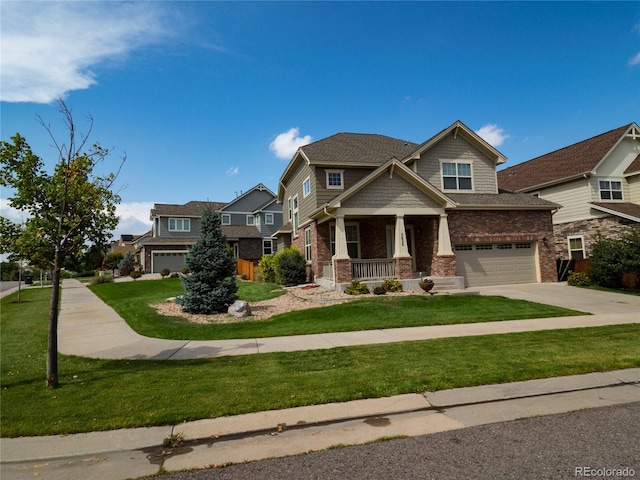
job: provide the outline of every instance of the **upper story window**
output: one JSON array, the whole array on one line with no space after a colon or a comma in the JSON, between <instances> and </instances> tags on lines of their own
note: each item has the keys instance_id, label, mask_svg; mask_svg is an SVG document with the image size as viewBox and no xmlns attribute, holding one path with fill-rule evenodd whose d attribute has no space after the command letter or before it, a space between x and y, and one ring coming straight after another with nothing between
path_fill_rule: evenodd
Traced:
<instances>
[{"instance_id":1,"label":"upper story window","mask_svg":"<svg viewBox=\"0 0 640 480\"><path fill-rule=\"evenodd\" d=\"M466 190L470 191L473 189L472 182L472 176L471 163L459 162L442 162L442 174L443 190Z\"/></svg>"},{"instance_id":2,"label":"upper story window","mask_svg":"<svg viewBox=\"0 0 640 480\"><path fill-rule=\"evenodd\" d=\"M231 215L229 214L222 214L221 217L221 224L224 225L231 225Z\"/></svg>"},{"instance_id":3,"label":"upper story window","mask_svg":"<svg viewBox=\"0 0 640 480\"><path fill-rule=\"evenodd\" d=\"M255 217L252 215L246 215L246 225L255 225Z\"/></svg>"},{"instance_id":4,"label":"upper story window","mask_svg":"<svg viewBox=\"0 0 640 480\"><path fill-rule=\"evenodd\" d=\"M327 189L343 189L344 187L343 170L326 170Z\"/></svg>"},{"instance_id":5,"label":"upper story window","mask_svg":"<svg viewBox=\"0 0 640 480\"><path fill-rule=\"evenodd\" d=\"M268 225L273 225L274 223L274 214L272 213L265 213L265 224Z\"/></svg>"},{"instance_id":6,"label":"upper story window","mask_svg":"<svg viewBox=\"0 0 640 480\"><path fill-rule=\"evenodd\" d=\"M293 197L292 207L293 217L293 232L294 238L298 236L299 219L298 202L298 197L297 195Z\"/></svg>"},{"instance_id":7,"label":"upper story window","mask_svg":"<svg viewBox=\"0 0 640 480\"><path fill-rule=\"evenodd\" d=\"M174 232L190 232L190 218L169 218L169 231Z\"/></svg>"},{"instance_id":8,"label":"upper story window","mask_svg":"<svg viewBox=\"0 0 640 480\"><path fill-rule=\"evenodd\" d=\"M599 195L601 200L623 200L622 183L621 181L607 180L599 180Z\"/></svg>"},{"instance_id":9,"label":"upper story window","mask_svg":"<svg viewBox=\"0 0 640 480\"><path fill-rule=\"evenodd\" d=\"M288 199L288 218L290 222L292 219L292 199L290 196Z\"/></svg>"},{"instance_id":10,"label":"upper story window","mask_svg":"<svg viewBox=\"0 0 640 480\"><path fill-rule=\"evenodd\" d=\"M310 193L311 187L310 181L310 177L308 177L304 180L303 185L303 197L307 197Z\"/></svg>"}]
</instances>

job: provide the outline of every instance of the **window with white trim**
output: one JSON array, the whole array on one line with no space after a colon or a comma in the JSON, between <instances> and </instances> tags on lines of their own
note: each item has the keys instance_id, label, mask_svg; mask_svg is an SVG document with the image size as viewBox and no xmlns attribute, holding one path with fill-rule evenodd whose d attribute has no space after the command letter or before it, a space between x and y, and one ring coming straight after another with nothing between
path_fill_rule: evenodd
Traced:
<instances>
[{"instance_id":1,"label":"window with white trim","mask_svg":"<svg viewBox=\"0 0 640 480\"><path fill-rule=\"evenodd\" d=\"M311 186L310 183L310 177L308 177L304 180L303 185L303 198L308 196L310 193Z\"/></svg>"},{"instance_id":2,"label":"window with white trim","mask_svg":"<svg viewBox=\"0 0 640 480\"><path fill-rule=\"evenodd\" d=\"M465 162L442 162L442 176L443 190L466 190L470 191L473 189L472 182L472 172L471 163Z\"/></svg>"},{"instance_id":3,"label":"window with white trim","mask_svg":"<svg viewBox=\"0 0 640 480\"><path fill-rule=\"evenodd\" d=\"M304 231L305 239L305 258L307 262L311 262L312 258L311 241L311 230L308 226Z\"/></svg>"},{"instance_id":4,"label":"window with white trim","mask_svg":"<svg viewBox=\"0 0 640 480\"><path fill-rule=\"evenodd\" d=\"M231 225L231 215L229 214L222 214L221 217L221 224L224 225Z\"/></svg>"},{"instance_id":5,"label":"window with white trim","mask_svg":"<svg viewBox=\"0 0 640 480\"><path fill-rule=\"evenodd\" d=\"M174 232L190 232L190 218L169 218L169 231Z\"/></svg>"},{"instance_id":6,"label":"window with white trim","mask_svg":"<svg viewBox=\"0 0 640 480\"><path fill-rule=\"evenodd\" d=\"M350 224L345 224L345 230L347 245L347 251L350 258L360 258L359 232L358 223L352 223ZM332 256L335 255L336 242L336 229L335 225L330 225L330 238L331 252Z\"/></svg>"},{"instance_id":7,"label":"window with white trim","mask_svg":"<svg viewBox=\"0 0 640 480\"><path fill-rule=\"evenodd\" d=\"M584 238L581 234L580 236L571 236L567 237L568 244L569 258L572 259L582 259L586 258L585 254L584 243Z\"/></svg>"},{"instance_id":8,"label":"window with white trim","mask_svg":"<svg viewBox=\"0 0 640 480\"><path fill-rule=\"evenodd\" d=\"M274 250L273 249L273 240L271 239L263 239L263 255L272 255Z\"/></svg>"},{"instance_id":9,"label":"window with white trim","mask_svg":"<svg viewBox=\"0 0 640 480\"><path fill-rule=\"evenodd\" d=\"M326 170L326 181L327 189L344 189L343 174L344 170Z\"/></svg>"},{"instance_id":10,"label":"window with white trim","mask_svg":"<svg viewBox=\"0 0 640 480\"><path fill-rule=\"evenodd\" d=\"M612 200L623 200L622 182L615 180L599 180L599 193L600 199L605 201Z\"/></svg>"},{"instance_id":11,"label":"window with white trim","mask_svg":"<svg viewBox=\"0 0 640 480\"><path fill-rule=\"evenodd\" d=\"M288 199L288 217L289 221L292 221L292 199L290 196Z\"/></svg>"},{"instance_id":12,"label":"window with white trim","mask_svg":"<svg viewBox=\"0 0 640 480\"><path fill-rule=\"evenodd\" d=\"M298 236L299 219L298 202L298 197L297 195L293 197L292 205L293 219L293 232L294 238Z\"/></svg>"},{"instance_id":13,"label":"window with white trim","mask_svg":"<svg viewBox=\"0 0 640 480\"><path fill-rule=\"evenodd\" d=\"M268 225L273 225L274 223L274 214L272 213L265 213L265 224Z\"/></svg>"},{"instance_id":14,"label":"window with white trim","mask_svg":"<svg viewBox=\"0 0 640 480\"><path fill-rule=\"evenodd\" d=\"M255 225L255 217L252 215L246 215L246 225Z\"/></svg>"}]
</instances>

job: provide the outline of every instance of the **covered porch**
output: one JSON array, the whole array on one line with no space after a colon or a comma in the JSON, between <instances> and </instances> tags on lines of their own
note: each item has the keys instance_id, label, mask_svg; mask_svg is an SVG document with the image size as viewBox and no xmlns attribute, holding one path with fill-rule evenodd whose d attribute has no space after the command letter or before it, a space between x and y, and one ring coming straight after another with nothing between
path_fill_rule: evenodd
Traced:
<instances>
[{"instance_id":1,"label":"covered porch","mask_svg":"<svg viewBox=\"0 0 640 480\"><path fill-rule=\"evenodd\" d=\"M314 281L328 287L344 289L354 280L365 282L371 287L379 285L386 279L398 279L406 290L419 289L418 284L421 275L431 277L438 284L445 285L449 288L462 288L464 284L462 277L456 277L456 265L450 239L446 213L419 215L415 212L408 215L398 213L394 215L354 216L337 215L334 220L314 225L315 249L311 266Z\"/></svg>"}]
</instances>

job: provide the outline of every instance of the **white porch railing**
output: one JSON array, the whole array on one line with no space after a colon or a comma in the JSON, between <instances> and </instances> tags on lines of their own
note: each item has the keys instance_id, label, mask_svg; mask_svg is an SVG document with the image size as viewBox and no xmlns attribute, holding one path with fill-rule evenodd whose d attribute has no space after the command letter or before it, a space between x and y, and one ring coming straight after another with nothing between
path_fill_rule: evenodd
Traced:
<instances>
[{"instance_id":1,"label":"white porch railing","mask_svg":"<svg viewBox=\"0 0 640 480\"><path fill-rule=\"evenodd\" d=\"M378 279L395 278L395 263L393 259L352 259L352 278L360 280L365 279Z\"/></svg>"}]
</instances>

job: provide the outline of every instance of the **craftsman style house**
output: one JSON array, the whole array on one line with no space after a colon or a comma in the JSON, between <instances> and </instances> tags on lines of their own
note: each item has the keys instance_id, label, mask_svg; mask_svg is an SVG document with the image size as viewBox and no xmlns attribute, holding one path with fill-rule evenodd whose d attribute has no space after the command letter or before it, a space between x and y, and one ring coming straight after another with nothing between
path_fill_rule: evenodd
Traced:
<instances>
[{"instance_id":1,"label":"craftsman style house","mask_svg":"<svg viewBox=\"0 0 640 480\"><path fill-rule=\"evenodd\" d=\"M183 205L165 204L155 204L150 214L153 229L135 242L144 273L159 273L165 268L177 273L184 267L187 250L198 240L200 233L200 219L203 209L208 206L221 214L221 229L236 258L257 262L265 254L272 254L275 250L274 232L282 225L282 206L277 204L275 194L263 185L259 184L228 203L192 201Z\"/></svg>"},{"instance_id":2,"label":"craftsman style house","mask_svg":"<svg viewBox=\"0 0 640 480\"><path fill-rule=\"evenodd\" d=\"M365 281L396 278L410 285L419 274L431 276L439 285L449 280L460 287L482 285L555 281L556 275L551 213L558 208L557 204L530 195L498 192L496 167L506 161L505 157L462 123L458 121L420 145L380 135L340 133L299 148L281 176L278 192L278 202L283 204L284 225L276 234L279 246L296 245L307 259L310 280L342 289L354 278Z\"/></svg>"},{"instance_id":3,"label":"craftsman style house","mask_svg":"<svg viewBox=\"0 0 640 480\"><path fill-rule=\"evenodd\" d=\"M561 263L573 259L587 258L592 244L598 232L606 236L614 236L622 226L640 226L640 129L635 122L621 127L511 167L498 172L499 187L509 191L526 193L558 204L563 207L553 215L555 242L555 254Z\"/></svg>"}]
</instances>

